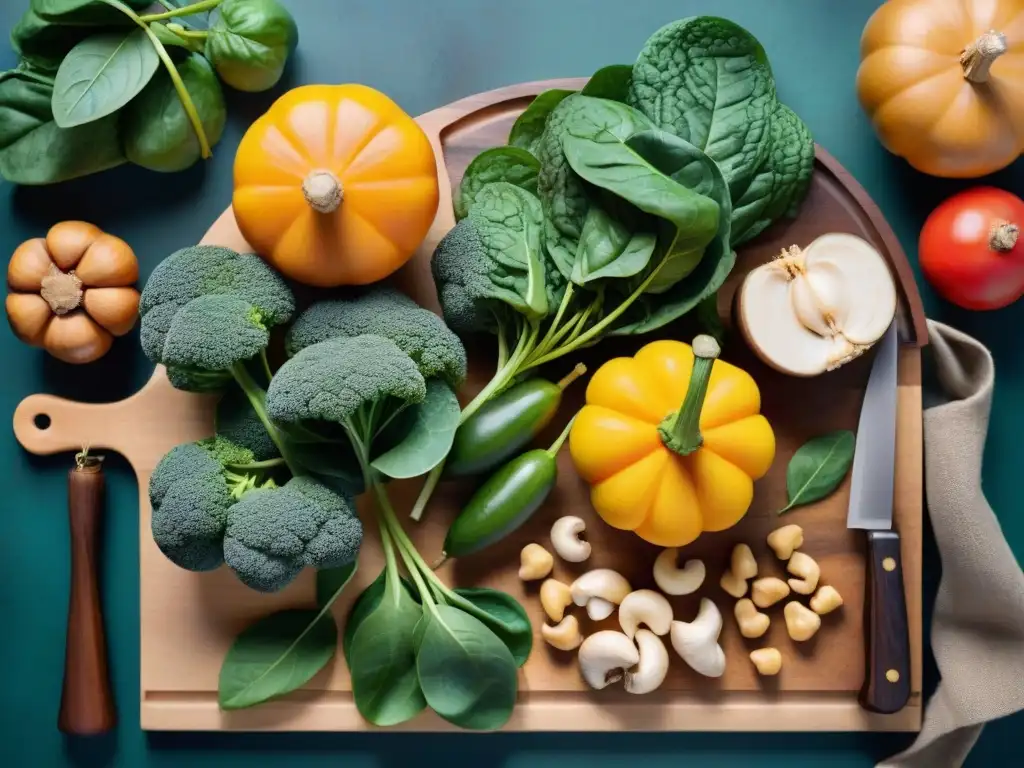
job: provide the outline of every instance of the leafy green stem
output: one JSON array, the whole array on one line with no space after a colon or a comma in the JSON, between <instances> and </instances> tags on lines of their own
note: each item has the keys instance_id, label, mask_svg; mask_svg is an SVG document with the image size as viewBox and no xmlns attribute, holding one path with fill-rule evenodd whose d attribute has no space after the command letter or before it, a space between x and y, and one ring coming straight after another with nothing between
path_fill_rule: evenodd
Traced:
<instances>
[{"instance_id":1,"label":"leafy green stem","mask_svg":"<svg viewBox=\"0 0 1024 768\"><path fill-rule=\"evenodd\" d=\"M226 466L234 470L251 471L276 468L285 464L284 458L279 457L260 461L240 464L228 463Z\"/></svg>"},{"instance_id":2,"label":"leafy green stem","mask_svg":"<svg viewBox=\"0 0 1024 768\"><path fill-rule=\"evenodd\" d=\"M561 322L561 321L571 303L573 295L573 283L569 282L567 285L555 316L549 326L545 335L537 345L536 350L539 354L551 348L558 341L554 338Z\"/></svg>"},{"instance_id":3,"label":"leafy green stem","mask_svg":"<svg viewBox=\"0 0 1024 768\"><path fill-rule=\"evenodd\" d=\"M531 361L526 367L531 368L550 362L578 349L596 338L614 323L646 290L656 278L666 262L662 260L658 265L620 305L598 322L566 344L551 351Z\"/></svg>"},{"instance_id":4,"label":"leafy green stem","mask_svg":"<svg viewBox=\"0 0 1024 768\"><path fill-rule=\"evenodd\" d=\"M143 29L150 40L169 75L173 85L199 141L202 159L206 159L212 156L211 148L196 107L175 65L163 44L152 30L147 22L132 9L119 0L102 0L100 1L122 12ZM210 3L214 0L205 0Z\"/></svg>"},{"instance_id":5,"label":"leafy green stem","mask_svg":"<svg viewBox=\"0 0 1024 768\"><path fill-rule=\"evenodd\" d=\"M205 30L195 30L187 29L180 25L176 24L167 24L168 30L184 40L204 40L209 36L209 32Z\"/></svg>"},{"instance_id":6,"label":"leafy green stem","mask_svg":"<svg viewBox=\"0 0 1024 768\"><path fill-rule=\"evenodd\" d=\"M298 476L303 473L299 471L301 465L294 458L287 442L282 436L279 430L269 417L266 410L266 393L252 377L242 362L232 364L230 371L235 380L246 395L254 411L264 426L281 455L282 459L293 476Z\"/></svg>"},{"instance_id":7,"label":"leafy green stem","mask_svg":"<svg viewBox=\"0 0 1024 768\"><path fill-rule=\"evenodd\" d=\"M382 485L378 482L374 481L372 485L378 504L382 524L387 530L389 536L393 538L399 553L405 563L409 575L416 587L424 606L436 616L437 612L437 605L433 592L424 580L422 568L423 562L413 545L401 528L386 492Z\"/></svg>"},{"instance_id":8,"label":"leafy green stem","mask_svg":"<svg viewBox=\"0 0 1024 768\"><path fill-rule=\"evenodd\" d=\"M199 0L201 1L189 5L177 7L170 7L167 11L159 13L139 16L140 20L146 23L160 21L176 17L192 15L212 10L221 4L222 0ZM161 4L166 8L168 5Z\"/></svg>"}]
</instances>

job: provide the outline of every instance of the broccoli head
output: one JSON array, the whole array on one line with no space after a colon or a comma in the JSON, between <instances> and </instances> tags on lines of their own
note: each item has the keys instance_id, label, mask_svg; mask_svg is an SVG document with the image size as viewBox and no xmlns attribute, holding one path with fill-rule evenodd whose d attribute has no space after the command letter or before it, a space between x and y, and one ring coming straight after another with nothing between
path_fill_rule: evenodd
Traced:
<instances>
[{"instance_id":1,"label":"broccoli head","mask_svg":"<svg viewBox=\"0 0 1024 768\"><path fill-rule=\"evenodd\" d=\"M336 568L356 560L362 540L362 527L351 497L339 495L312 478L299 476L280 487L250 491L228 509L223 542L223 558L242 583L263 593L279 590L293 580L304 567Z\"/></svg>"},{"instance_id":2,"label":"broccoli head","mask_svg":"<svg viewBox=\"0 0 1024 768\"><path fill-rule=\"evenodd\" d=\"M396 407L424 401L426 394L426 384L414 361L391 340L375 335L364 335L351 338L328 339L305 348L285 362L275 374L267 391L266 406L270 418L285 424L324 421L350 426L355 418L366 420L371 409L392 398L398 401ZM379 407L378 412L387 413L391 407ZM362 434L370 430L361 429L356 432Z\"/></svg>"},{"instance_id":3,"label":"broccoli head","mask_svg":"<svg viewBox=\"0 0 1024 768\"><path fill-rule=\"evenodd\" d=\"M153 362L167 365L169 378L174 386L195 391L214 391L223 386L229 378L224 371L206 363L230 357L232 361L244 359L245 353L258 354L265 346L256 347L257 338L269 338L269 328L288 322L295 311L294 297L284 280L256 254L240 254L227 248L200 245L182 249L165 258L156 268L146 283L140 299L140 338L144 353ZM200 344L216 335L213 328L207 330L187 328L198 322L229 323L228 329L234 333L221 340L210 354L188 347L193 338ZM178 366L176 359L188 360L194 356L200 360L195 366L181 364L181 370L172 370ZM213 296L235 298L233 303L210 301ZM173 326L177 338L169 348L166 340ZM230 321L226 319L231 307L239 313L239 319ZM185 308L200 297L205 300L182 315Z\"/></svg>"},{"instance_id":4,"label":"broccoli head","mask_svg":"<svg viewBox=\"0 0 1024 768\"><path fill-rule=\"evenodd\" d=\"M160 361L170 368L215 372L227 371L235 364L250 359L264 350L269 342L269 331L259 310L240 297L232 295L205 295L192 300L178 310L167 331Z\"/></svg>"},{"instance_id":5,"label":"broccoli head","mask_svg":"<svg viewBox=\"0 0 1024 768\"><path fill-rule=\"evenodd\" d=\"M187 570L204 571L215 569L223 563L223 540L229 508L248 491L269 481L259 472L247 472L244 466L253 462L253 452L220 437L216 437L177 446L167 453L155 467L150 477L149 494L152 507L151 529L157 546L171 562Z\"/></svg>"},{"instance_id":6,"label":"broccoli head","mask_svg":"<svg viewBox=\"0 0 1024 768\"><path fill-rule=\"evenodd\" d=\"M432 273L446 324L459 333L497 332L502 326L514 323L517 315L537 321L558 306L565 283L556 269L547 269L542 237L543 218L540 203L532 194L506 182L493 182L481 189L467 215L438 244L431 261Z\"/></svg>"},{"instance_id":7,"label":"broccoli head","mask_svg":"<svg viewBox=\"0 0 1024 768\"><path fill-rule=\"evenodd\" d=\"M460 340L435 313L422 307L403 293L393 288L380 286L347 298L320 301L312 305L299 316L289 329L285 342L288 355L294 355L306 347L333 338L348 338L369 334L389 339L414 360L424 378L440 377L454 389L458 389L465 381L467 370L466 352Z\"/></svg>"}]
</instances>

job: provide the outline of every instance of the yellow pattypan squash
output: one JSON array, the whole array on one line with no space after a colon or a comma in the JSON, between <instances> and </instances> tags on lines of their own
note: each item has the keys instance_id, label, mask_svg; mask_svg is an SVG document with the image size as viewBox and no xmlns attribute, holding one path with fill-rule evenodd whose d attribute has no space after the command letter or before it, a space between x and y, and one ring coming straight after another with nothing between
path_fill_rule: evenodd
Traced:
<instances>
[{"instance_id":1,"label":"yellow pattypan squash","mask_svg":"<svg viewBox=\"0 0 1024 768\"><path fill-rule=\"evenodd\" d=\"M735 366L717 359L720 347L711 336L698 336L691 345L666 339L647 344L632 358L613 358L596 371L587 387L586 403L574 420L569 439L571 455L579 475L592 486L591 501L600 518L615 528L633 531L647 542L666 547L684 546L698 538L702 532L729 529L745 515L753 498L753 482L766 474L775 456L775 436L766 418L760 414L760 391L750 374Z\"/></svg>"},{"instance_id":2,"label":"yellow pattypan squash","mask_svg":"<svg viewBox=\"0 0 1024 768\"><path fill-rule=\"evenodd\" d=\"M392 274L410 259L430 228L438 207L439 193L435 155L428 137L415 120L384 94L361 84L299 86L285 93L248 129L237 150L234 168L233 212L242 236L261 256L287 277L310 286L328 287L371 284Z\"/></svg>"}]
</instances>

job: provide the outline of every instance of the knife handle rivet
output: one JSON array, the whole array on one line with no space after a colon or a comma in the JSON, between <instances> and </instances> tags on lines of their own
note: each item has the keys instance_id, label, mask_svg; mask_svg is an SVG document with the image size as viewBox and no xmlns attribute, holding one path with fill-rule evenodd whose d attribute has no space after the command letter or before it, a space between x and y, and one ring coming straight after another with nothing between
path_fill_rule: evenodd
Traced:
<instances>
[{"instance_id":1,"label":"knife handle rivet","mask_svg":"<svg viewBox=\"0 0 1024 768\"><path fill-rule=\"evenodd\" d=\"M897 565L895 559L891 557L887 557L883 559L882 564L883 569L888 572L891 572L895 570Z\"/></svg>"},{"instance_id":2,"label":"knife handle rivet","mask_svg":"<svg viewBox=\"0 0 1024 768\"><path fill-rule=\"evenodd\" d=\"M898 682L900 678L899 672L894 669L889 669L886 673L886 678L889 682L894 684Z\"/></svg>"}]
</instances>

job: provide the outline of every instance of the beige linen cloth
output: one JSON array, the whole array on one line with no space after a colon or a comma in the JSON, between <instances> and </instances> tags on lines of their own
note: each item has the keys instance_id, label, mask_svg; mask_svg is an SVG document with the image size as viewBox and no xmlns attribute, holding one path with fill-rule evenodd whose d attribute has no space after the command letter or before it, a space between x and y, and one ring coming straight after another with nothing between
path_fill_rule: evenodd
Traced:
<instances>
[{"instance_id":1,"label":"beige linen cloth","mask_svg":"<svg viewBox=\"0 0 1024 768\"><path fill-rule=\"evenodd\" d=\"M995 371L991 353L975 339L944 324L929 320L929 349L945 402L924 409L925 494L943 569L934 610L930 642L942 677L937 690L927 703L920 735L908 749L878 764L877 768L957 768L963 765L985 723L1024 710L1024 576L981 489L982 456L988 429Z\"/></svg>"}]
</instances>

